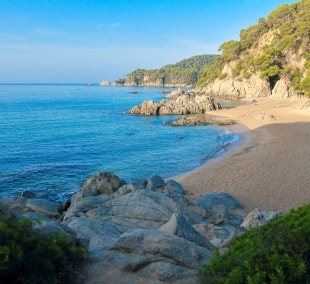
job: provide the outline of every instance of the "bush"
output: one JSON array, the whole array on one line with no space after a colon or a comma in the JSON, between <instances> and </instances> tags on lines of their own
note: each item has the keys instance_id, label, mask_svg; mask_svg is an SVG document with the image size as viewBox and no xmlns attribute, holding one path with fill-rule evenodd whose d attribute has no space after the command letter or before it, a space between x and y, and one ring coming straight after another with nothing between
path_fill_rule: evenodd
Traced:
<instances>
[{"instance_id":1,"label":"bush","mask_svg":"<svg viewBox=\"0 0 310 284\"><path fill-rule=\"evenodd\" d=\"M207 264L203 264L199 277L200 283L227 283L231 284L236 283L273 283L277 284L284 283L310 283L310 204L303 206L284 215L273 219L267 223L259 227L254 228L248 231L241 236L233 243L228 251L222 255L218 255Z\"/></svg>"},{"instance_id":2,"label":"bush","mask_svg":"<svg viewBox=\"0 0 310 284\"><path fill-rule=\"evenodd\" d=\"M0 205L0 283L69 283L69 274L82 263L83 257L85 250L74 245L69 237L60 233L56 233L51 236L44 236L34 231L30 220L25 218L17 219L10 216Z\"/></svg>"}]
</instances>

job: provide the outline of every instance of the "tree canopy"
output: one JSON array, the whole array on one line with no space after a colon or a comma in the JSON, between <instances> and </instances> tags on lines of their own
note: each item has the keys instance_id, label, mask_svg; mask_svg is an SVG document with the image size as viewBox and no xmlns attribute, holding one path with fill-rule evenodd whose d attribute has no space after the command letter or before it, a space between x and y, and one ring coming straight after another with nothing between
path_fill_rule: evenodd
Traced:
<instances>
[{"instance_id":1,"label":"tree canopy","mask_svg":"<svg viewBox=\"0 0 310 284\"><path fill-rule=\"evenodd\" d=\"M215 55L197 55L180 61L175 64L166 65L158 69L137 69L127 75L125 79L125 84L142 85L156 85L161 86L168 85L187 85L191 86L196 84L201 71L203 67L213 64L214 60L217 56Z\"/></svg>"},{"instance_id":2,"label":"tree canopy","mask_svg":"<svg viewBox=\"0 0 310 284\"><path fill-rule=\"evenodd\" d=\"M272 88L276 80L284 76L292 81L295 90L302 92L310 97L310 89L309 85L310 77L310 16L310 0L299 0L301 1L290 5L286 4L280 6L269 14L266 19L260 18L257 24L241 30L239 41L232 40L224 43L220 46L221 55L217 57L213 65L205 67L200 74L198 79L198 83L201 87L213 81L217 78L221 79L226 75L221 73L226 63L234 63L233 75L241 79L247 78L252 74L259 74L261 78L266 79L270 84ZM305 62L303 65L292 64L292 53L296 57ZM296 77L297 72L301 76Z\"/></svg>"}]
</instances>

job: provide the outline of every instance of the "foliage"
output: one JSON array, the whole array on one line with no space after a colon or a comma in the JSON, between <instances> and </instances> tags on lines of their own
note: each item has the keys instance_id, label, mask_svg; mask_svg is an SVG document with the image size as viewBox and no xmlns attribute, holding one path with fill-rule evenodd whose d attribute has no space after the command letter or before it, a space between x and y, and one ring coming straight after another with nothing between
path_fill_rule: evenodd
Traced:
<instances>
[{"instance_id":1,"label":"foliage","mask_svg":"<svg viewBox=\"0 0 310 284\"><path fill-rule=\"evenodd\" d=\"M301 85L301 90L303 90L305 95L310 97L310 75L308 75L308 76L304 78L301 82L300 87Z\"/></svg>"},{"instance_id":2,"label":"foliage","mask_svg":"<svg viewBox=\"0 0 310 284\"><path fill-rule=\"evenodd\" d=\"M118 85L124 85L125 81L123 78L119 78L115 80L114 83Z\"/></svg>"},{"instance_id":3,"label":"foliage","mask_svg":"<svg viewBox=\"0 0 310 284\"><path fill-rule=\"evenodd\" d=\"M265 19L264 18L260 18L257 25L255 25L251 26L246 29L242 29L240 32L240 41L239 45L241 46L242 50L246 50L246 49L250 48L257 43L257 39L261 36L268 31L268 25Z\"/></svg>"},{"instance_id":4,"label":"foliage","mask_svg":"<svg viewBox=\"0 0 310 284\"><path fill-rule=\"evenodd\" d=\"M232 40L222 44L219 49L219 51L222 51L222 59L227 62L231 61L232 60L237 59L241 51L241 46L239 41Z\"/></svg>"},{"instance_id":5,"label":"foliage","mask_svg":"<svg viewBox=\"0 0 310 284\"><path fill-rule=\"evenodd\" d=\"M207 264L203 264L202 270L199 276L200 283L225 283L229 284L250 283L292 283L296 284L301 283L310 283L310 203L291 211L284 215L275 218L263 225L249 230L241 236L233 243L228 251L222 255L218 255Z\"/></svg>"},{"instance_id":6,"label":"foliage","mask_svg":"<svg viewBox=\"0 0 310 284\"><path fill-rule=\"evenodd\" d=\"M70 238L60 233L56 233L51 236L44 236L34 231L30 220L25 218L17 219L9 215L4 208L0 206L0 283L65 283L69 283L68 276L82 261L84 253L84 249L78 247L73 245Z\"/></svg>"},{"instance_id":7,"label":"foliage","mask_svg":"<svg viewBox=\"0 0 310 284\"><path fill-rule=\"evenodd\" d=\"M240 31L240 41L233 40L223 43L219 49L222 53L213 64L202 71L198 79L198 85L203 86L213 81L217 78L223 78L222 70L225 64L232 62L231 66L236 66L232 73L234 77L247 78L254 74L259 74L261 78L267 80L272 88L276 82L284 74L286 74L288 69L291 69L290 74L292 75L297 68L295 65L290 62L290 55L293 54L300 58L306 59L304 66L297 71L302 73L297 83L297 78L295 75L293 84L296 91L301 91L310 96L310 90L307 77L309 70L310 62L308 55L310 52L310 0L300 0L299 2L291 4L285 4L280 6L269 14L267 18L260 18L256 24Z\"/></svg>"},{"instance_id":8,"label":"foliage","mask_svg":"<svg viewBox=\"0 0 310 284\"><path fill-rule=\"evenodd\" d=\"M126 84L143 85L149 84L163 86L167 84L174 85L196 85L200 72L206 66L213 64L214 60L217 56L215 55L197 55L181 61L177 63L164 66L159 69L148 70L144 69L137 69L126 75L125 82Z\"/></svg>"}]
</instances>

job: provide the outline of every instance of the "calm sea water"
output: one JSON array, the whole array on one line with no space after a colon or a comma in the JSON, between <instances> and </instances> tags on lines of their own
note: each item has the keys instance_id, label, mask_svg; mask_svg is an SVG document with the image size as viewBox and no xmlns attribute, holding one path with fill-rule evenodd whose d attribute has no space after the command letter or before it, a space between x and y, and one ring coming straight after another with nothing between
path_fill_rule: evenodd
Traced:
<instances>
[{"instance_id":1,"label":"calm sea water","mask_svg":"<svg viewBox=\"0 0 310 284\"><path fill-rule=\"evenodd\" d=\"M110 171L129 182L136 178L148 178L156 174L166 178L174 176L199 167L206 159L221 151L223 144L238 140L237 136L220 127L206 126L184 127L171 127L166 123L178 117L173 116L150 117L132 116L125 113L129 109L145 100L161 100L164 96L159 88L108 87L76 85L0 85L0 195L18 195L24 190L31 190L38 196L54 200L65 200L80 188L86 179L100 171Z\"/></svg>"}]
</instances>

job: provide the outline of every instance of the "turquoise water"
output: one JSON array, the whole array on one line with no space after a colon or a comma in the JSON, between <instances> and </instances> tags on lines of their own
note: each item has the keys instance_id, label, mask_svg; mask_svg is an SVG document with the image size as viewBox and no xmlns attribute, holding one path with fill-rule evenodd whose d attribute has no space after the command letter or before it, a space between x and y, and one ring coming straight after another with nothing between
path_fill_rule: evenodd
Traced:
<instances>
[{"instance_id":1,"label":"turquoise water","mask_svg":"<svg viewBox=\"0 0 310 284\"><path fill-rule=\"evenodd\" d=\"M144 117L127 115L125 112L135 105L150 99L158 101L164 98L159 88L109 87L74 85L0 85L0 195L18 195L24 190L31 190L41 197L53 200L65 200L78 190L87 178L101 171L110 171L129 182L136 178L148 178L156 174L168 178L197 168L208 158L221 151L223 144L237 140L237 136L220 127L206 126L184 127L172 127L166 124L177 116Z\"/></svg>"}]
</instances>

